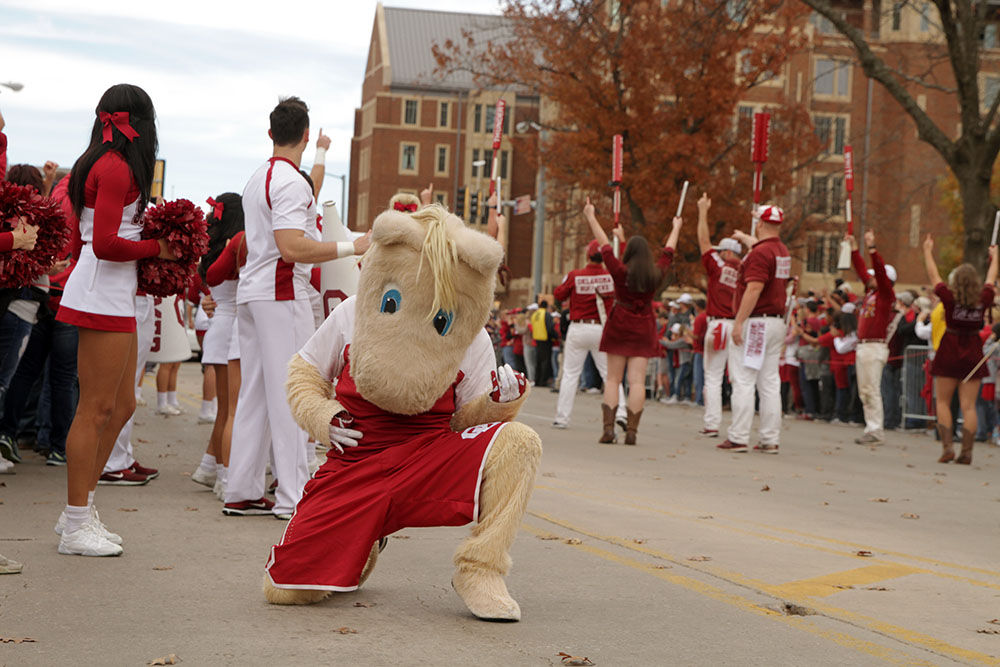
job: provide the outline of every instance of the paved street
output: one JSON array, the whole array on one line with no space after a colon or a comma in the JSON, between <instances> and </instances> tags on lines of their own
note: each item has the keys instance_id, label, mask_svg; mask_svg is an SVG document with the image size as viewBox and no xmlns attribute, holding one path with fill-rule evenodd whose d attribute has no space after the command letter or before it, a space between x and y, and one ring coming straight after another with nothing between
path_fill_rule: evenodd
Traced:
<instances>
[{"instance_id":1,"label":"paved street","mask_svg":"<svg viewBox=\"0 0 1000 667\"><path fill-rule=\"evenodd\" d=\"M515 565L508 584L524 610L519 624L488 624L473 619L450 587L451 554L466 529L413 529L394 535L366 587L310 607L274 607L264 603L259 586L268 549L279 537L285 523L266 517L225 518L213 494L190 481L211 428L195 424L200 377L197 366L184 364L180 389L187 415L166 419L139 408L136 449L140 461L163 472L146 487L99 487L96 501L106 524L125 538L125 555L108 559L59 556L52 527L64 502L65 472L28 453L14 476L0 476L0 552L26 564L23 574L0 577L0 638L34 638L34 643L0 643L0 665L141 665L172 653L189 665L541 665L560 664L559 652L588 657L597 665L787 665L1000 664L1000 590L1000 449L977 444L972 467L936 464L938 445L928 437L890 433L886 446L871 449L853 444L856 429L786 420L780 456L720 453L698 436L700 409L648 404L636 447L597 445L599 397L579 394L569 430L551 429L555 394L537 391L522 411L522 420L540 432L545 449L537 487L513 554ZM156 396L147 380L144 397L153 404Z\"/></svg>"}]
</instances>

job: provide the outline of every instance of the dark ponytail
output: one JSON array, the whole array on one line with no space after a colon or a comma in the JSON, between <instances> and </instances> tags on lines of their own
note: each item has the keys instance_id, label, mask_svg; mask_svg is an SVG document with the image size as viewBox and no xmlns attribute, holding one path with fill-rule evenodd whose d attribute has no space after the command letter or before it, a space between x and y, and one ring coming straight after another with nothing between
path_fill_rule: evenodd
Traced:
<instances>
[{"instance_id":1,"label":"dark ponytail","mask_svg":"<svg viewBox=\"0 0 1000 667\"><path fill-rule=\"evenodd\" d=\"M215 197L216 201L224 206L221 218L216 218L213 209L207 217L209 240L209 250L201 259L198 270L202 278L205 278L207 271L219 256L230 239L244 229L244 212L242 208L242 197L238 194L230 192Z\"/></svg>"}]
</instances>

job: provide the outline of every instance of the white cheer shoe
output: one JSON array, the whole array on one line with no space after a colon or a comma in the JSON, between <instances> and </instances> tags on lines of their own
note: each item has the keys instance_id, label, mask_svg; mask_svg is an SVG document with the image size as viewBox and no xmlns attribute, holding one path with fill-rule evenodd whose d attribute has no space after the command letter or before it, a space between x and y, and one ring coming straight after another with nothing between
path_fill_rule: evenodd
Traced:
<instances>
[{"instance_id":1,"label":"white cheer shoe","mask_svg":"<svg viewBox=\"0 0 1000 667\"><path fill-rule=\"evenodd\" d=\"M107 528L100 520L96 508L91 506L91 514L86 525L90 525L94 527L98 534L105 539L115 545L122 545L123 543L121 536L110 531ZM54 528L55 533L63 536L67 519L64 510L60 515Z\"/></svg>"},{"instance_id":2,"label":"white cheer shoe","mask_svg":"<svg viewBox=\"0 0 1000 667\"><path fill-rule=\"evenodd\" d=\"M63 533L58 546L58 553L66 555L77 555L98 557L117 556L123 554L123 548L119 545L112 543L101 534L93 522L88 522L72 533Z\"/></svg>"}]
</instances>

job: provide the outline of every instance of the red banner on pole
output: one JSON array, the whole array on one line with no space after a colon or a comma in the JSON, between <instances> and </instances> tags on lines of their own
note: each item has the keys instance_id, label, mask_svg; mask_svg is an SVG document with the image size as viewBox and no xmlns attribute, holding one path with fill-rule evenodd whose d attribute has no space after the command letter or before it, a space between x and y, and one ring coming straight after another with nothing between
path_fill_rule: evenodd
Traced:
<instances>
[{"instance_id":1,"label":"red banner on pole","mask_svg":"<svg viewBox=\"0 0 1000 667\"><path fill-rule=\"evenodd\" d=\"M503 125L506 104L503 99L499 99L496 104L495 111L492 148L493 152L489 190L491 196L496 190L496 181L498 177L498 168L499 164L498 155L501 144L503 132Z\"/></svg>"},{"instance_id":2,"label":"red banner on pole","mask_svg":"<svg viewBox=\"0 0 1000 667\"><path fill-rule=\"evenodd\" d=\"M852 195L854 187L854 172L853 149L848 145L844 147L844 180L846 192L845 217L848 235L853 235L852 202Z\"/></svg>"},{"instance_id":3,"label":"red banner on pole","mask_svg":"<svg viewBox=\"0 0 1000 667\"><path fill-rule=\"evenodd\" d=\"M623 174L623 137L620 133L613 136L612 163L612 184L614 188L613 201L613 209L615 225L619 225L620 215L620 202L621 204L620 190Z\"/></svg>"},{"instance_id":4,"label":"red banner on pole","mask_svg":"<svg viewBox=\"0 0 1000 667\"><path fill-rule=\"evenodd\" d=\"M767 161L768 155L770 120L770 113L755 113L753 125L751 158L754 163L753 200L755 204L760 204L763 185L763 164Z\"/></svg>"}]
</instances>

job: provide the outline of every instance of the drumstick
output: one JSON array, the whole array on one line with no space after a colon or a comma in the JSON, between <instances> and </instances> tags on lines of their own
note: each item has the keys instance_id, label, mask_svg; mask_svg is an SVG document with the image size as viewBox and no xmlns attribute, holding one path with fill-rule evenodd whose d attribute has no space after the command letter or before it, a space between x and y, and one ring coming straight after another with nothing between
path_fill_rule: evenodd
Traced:
<instances>
[{"instance_id":1,"label":"drumstick","mask_svg":"<svg viewBox=\"0 0 1000 667\"><path fill-rule=\"evenodd\" d=\"M686 179L683 184L682 192L680 198L677 210L676 217L680 217L686 196L686 193L688 189L689 183Z\"/></svg>"},{"instance_id":2,"label":"drumstick","mask_svg":"<svg viewBox=\"0 0 1000 667\"><path fill-rule=\"evenodd\" d=\"M992 238L991 242L991 246L997 245L998 227L1000 227L1000 210L998 210L996 214Z\"/></svg>"},{"instance_id":3,"label":"drumstick","mask_svg":"<svg viewBox=\"0 0 1000 667\"><path fill-rule=\"evenodd\" d=\"M983 357L972 370L962 381L962 383L967 383L990 357L1000 344L1000 338L991 345L991 346L983 356Z\"/></svg>"}]
</instances>

